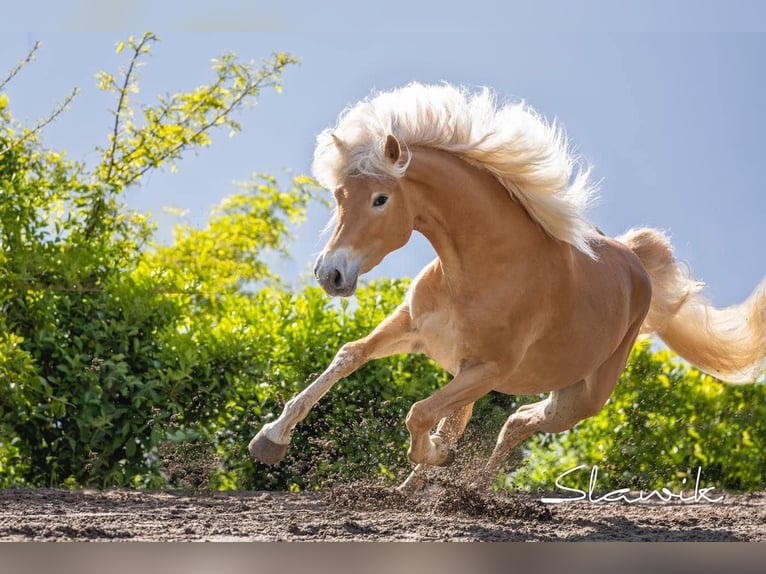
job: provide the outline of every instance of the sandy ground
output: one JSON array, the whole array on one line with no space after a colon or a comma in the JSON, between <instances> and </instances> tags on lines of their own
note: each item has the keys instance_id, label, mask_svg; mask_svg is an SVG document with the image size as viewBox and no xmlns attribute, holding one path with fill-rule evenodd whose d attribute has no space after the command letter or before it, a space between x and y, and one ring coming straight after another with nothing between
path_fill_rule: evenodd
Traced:
<instances>
[{"instance_id":1,"label":"sandy ground","mask_svg":"<svg viewBox=\"0 0 766 574\"><path fill-rule=\"evenodd\" d=\"M438 488L412 499L405 499L393 490L356 484L313 493L247 492L203 494L117 490L99 491L68 491L44 489L11 489L0 491L0 541L10 541L334 541L766 541L766 493L727 495L722 503L592 503L583 501L556 505L542 504L538 495L482 493L452 486Z\"/></svg>"}]
</instances>

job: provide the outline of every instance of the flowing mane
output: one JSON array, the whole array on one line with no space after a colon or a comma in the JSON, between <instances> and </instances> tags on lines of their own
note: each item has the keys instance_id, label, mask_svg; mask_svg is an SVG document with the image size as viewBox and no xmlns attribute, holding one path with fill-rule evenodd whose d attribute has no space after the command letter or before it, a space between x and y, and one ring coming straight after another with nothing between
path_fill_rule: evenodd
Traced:
<instances>
[{"instance_id":1,"label":"flowing mane","mask_svg":"<svg viewBox=\"0 0 766 574\"><path fill-rule=\"evenodd\" d=\"M597 235L592 224L585 219L585 211L597 191L589 179L589 169L581 167L569 150L565 134L554 124L549 124L524 103L497 105L495 93L486 88L474 92L450 85L427 85L412 83L402 88L378 93L346 109L340 116L336 128L325 130L318 136L313 165L314 175L323 186L332 189L350 175L361 174L376 177L403 177L410 162L393 166L383 158L384 143L388 134L395 135L406 149L421 146L447 151L491 172L500 182L526 209L531 217L550 235L594 257L590 243Z\"/></svg>"}]
</instances>

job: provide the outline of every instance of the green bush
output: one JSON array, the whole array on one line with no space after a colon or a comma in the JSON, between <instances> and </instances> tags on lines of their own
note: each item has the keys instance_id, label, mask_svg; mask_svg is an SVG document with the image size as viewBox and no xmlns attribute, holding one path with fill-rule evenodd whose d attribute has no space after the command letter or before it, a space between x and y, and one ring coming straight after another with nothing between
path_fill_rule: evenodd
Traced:
<instances>
[{"instance_id":1,"label":"green bush","mask_svg":"<svg viewBox=\"0 0 766 574\"><path fill-rule=\"evenodd\" d=\"M2 467L0 474L11 473L6 479L36 485L76 484L158 486L157 480L148 480L155 466L146 454L159 438L153 420L170 417L165 401L167 383L158 368L157 332L174 316L173 306L151 294L143 293L126 282L97 293L30 292L28 298L14 298L13 312L25 316L27 339L19 341L25 361L16 373L25 377L21 384L10 386L5 378L2 387L2 423L5 437L11 437L25 462L23 467Z\"/></svg>"},{"instance_id":2,"label":"green bush","mask_svg":"<svg viewBox=\"0 0 766 574\"><path fill-rule=\"evenodd\" d=\"M0 401L3 415L0 419L0 488L23 482L23 476L29 471L29 460L24 448L24 444L15 433L14 420L27 419L33 408L27 395L40 392L41 380L36 373L33 359L22 347L23 339L5 330L0 319Z\"/></svg>"},{"instance_id":3,"label":"green bush","mask_svg":"<svg viewBox=\"0 0 766 574\"><path fill-rule=\"evenodd\" d=\"M50 486L89 484L151 486L163 484L156 447L182 416L171 398L186 372L163 346L165 333L182 327L186 318L204 309L214 309L215 297L236 291L239 284L213 285L204 277L178 286L182 276L174 270L188 262L189 242L178 240L178 261L161 261L162 249L151 247L153 226L148 216L129 210L124 203L125 190L152 170L173 164L189 151L209 146L213 131L226 126L232 135L240 129L232 114L242 107L254 103L261 89L271 87L281 91L281 72L296 60L280 52L260 66L242 63L231 53L213 62L213 80L190 91L163 97L153 105L134 106L139 65L157 39L152 33L117 44L117 52L126 51L128 60L120 79L104 72L98 74L99 89L114 93L116 104L106 146L96 148L98 161L92 166L66 159L66 152L47 149L40 143L40 130L62 113L77 91L31 129L13 119L5 87L32 60L38 46L0 82L0 487L15 484ZM296 222L305 211L311 181L296 177L293 193L283 193L273 178L262 177L246 183L217 213L206 236L221 249L230 274L242 272L237 281L271 279L262 259L263 249L281 250L286 239L288 222ZM215 261L218 251L207 254L206 261ZM214 227L218 221L228 225L225 230Z\"/></svg>"},{"instance_id":4,"label":"green bush","mask_svg":"<svg viewBox=\"0 0 766 574\"><path fill-rule=\"evenodd\" d=\"M597 415L579 423L572 430L556 435L538 435L527 444L526 465L510 477L513 487L548 490L555 489L555 479L562 473L579 465L586 465L585 469L567 476L561 484L587 491L591 466L598 465L597 490L612 490L625 487L645 491L667 487L677 490L694 488L698 467L701 472L701 485L736 491L763 490L766 480L766 385L728 385L683 365L669 351L652 352L646 342L635 347L620 381L608 403Z\"/></svg>"}]
</instances>

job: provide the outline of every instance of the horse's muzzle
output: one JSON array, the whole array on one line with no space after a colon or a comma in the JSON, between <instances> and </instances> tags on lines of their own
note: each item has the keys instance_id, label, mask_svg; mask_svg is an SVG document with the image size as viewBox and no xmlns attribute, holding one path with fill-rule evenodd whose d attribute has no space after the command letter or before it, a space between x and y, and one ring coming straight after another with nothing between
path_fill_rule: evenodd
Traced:
<instances>
[{"instance_id":1,"label":"horse's muzzle","mask_svg":"<svg viewBox=\"0 0 766 574\"><path fill-rule=\"evenodd\" d=\"M331 296L349 297L355 293L357 285L361 260L351 251L345 248L341 248L330 252L321 254L317 260L314 269L314 274L322 288Z\"/></svg>"}]
</instances>

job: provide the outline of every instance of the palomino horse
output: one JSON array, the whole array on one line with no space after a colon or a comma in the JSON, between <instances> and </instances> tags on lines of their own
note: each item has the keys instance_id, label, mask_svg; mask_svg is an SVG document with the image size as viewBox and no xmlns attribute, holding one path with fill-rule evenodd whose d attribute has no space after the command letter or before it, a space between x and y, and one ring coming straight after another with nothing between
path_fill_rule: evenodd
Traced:
<instances>
[{"instance_id":1,"label":"palomino horse","mask_svg":"<svg viewBox=\"0 0 766 574\"><path fill-rule=\"evenodd\" d=\"M497 105L488 89L474 93L448 85L428 86L412 84L358 103L342 114L335 129L319 134L313 168L318 181L333 190L337 206L335 229L315 266L315 276L329 295L351 296L360 275L372 269L389 253L405 245L414 229L426 236L438 257L416 277L403 304L366 337L344 345L324 373L286 404L280 417L264 426L248 446L252 457L269 465L279 462L287 450L292 430L335 383L370 360L400 353L423 352L455 377L447 385L412 406L405 422L412 438L408 457L417 465L401 490L412 493L420 486L426 465L447 466L454 460L454 445L468 424L474 402L493 390L511 394L549 393L546 399L520 408L506 420L485 470L486 481L493 479L510 450L535 432L561 432L599 411L613 391L637 336L654 333L693 365L723 380L736 383L752 382L761 376L766 354L766 281L745 303L725 309L714 309L698 294L701 287L674 261L666 235L651 229L632 230L615 239L603 236L583 216L593 192L586 170L579 169L560 130L546 123L524 104Z\"/></svg>"}]
</instances>

